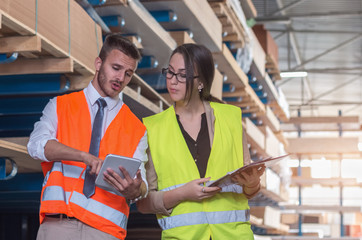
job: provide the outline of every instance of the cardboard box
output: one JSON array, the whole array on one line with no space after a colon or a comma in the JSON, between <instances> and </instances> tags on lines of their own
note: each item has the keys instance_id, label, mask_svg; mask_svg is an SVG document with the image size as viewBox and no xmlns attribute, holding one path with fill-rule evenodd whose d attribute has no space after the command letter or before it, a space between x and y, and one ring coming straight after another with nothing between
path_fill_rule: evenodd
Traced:
<instances>
[{"instance_id":1,"label":"cardboard box","mask_svg":"<svg viewBox=\"0 0 362 240\"><path fill-rule=\"evenodd\" d=\"M281 183L280 186L280 192L279 194L281 198L285 201L288 201L289 199L289 192L286 186L284 185L286 184ZM283 181L281 178L281 182Z\"/></svg>"},{"instance_id":2,"label":"cardboard box","mask_svg":"<svg viewBox=\"0 0 362 240\"><path fill-rule=\"evenodd\" d=\"M260 44L264 50L266 54L271 56L275 62L276 66L278 66L278 47L271 35L265 28L264 25L256 25L252 28L255 34L258 39Z\"/></svg>"},{"instance_id":3,"label":"cardboard box","mask_svg":"<svg viewBox=\"0 0 362 240\"><path fill-rule=\"evenodd\" d=\"M265 126L265 134L266 132L265 141L265 151L267 155L272 156L279 156L280 154L280 143L278 139L274 134L272 130L267 126Z\"/></svg>"},{"instance_id":4,"label":"cardboard box","mask_svg":"<svg viewBox=\"0 0 362 240\"><path fill-rule=\"evenodd\" d=\"M303 215L303 223L308 223L323 224L327 224L327 223L323 214L309 214L307 215Z\"/></svg>"},{"instance_id":5,"label":"cardboard box","mask_svg":"<svg viewBox=\"0 0 362 240\"><path fill-rule=\"evenodd\" d=\"M245 121L244 129L250 139L249 143L253 145L257 145L257 148L264 149L265 149L265 136L255 124L248 118L246 118Z\"/></svg>"},{"instance_id":6,"label":"cardboard box","mask_svg":"<svg viewBox=\"0 0 362 240\"><path fill-rule=\"evenodd\" d=\"M362 237L362 230L361 225L344 225L344 232L346 236L355 237Z\"/></svg>"},{"instance_id":7,"label":"cardboard box","mask_svg":"<svg viewBox=\"0 0 362 240\"><path fill-rule=\"evenodd\" d=\"M302 167L301 170L301 177L306 178L311 178L311 167ZM292 172L292 176L298 176L298 167L292 167L290 168Z\"/></svg>"},{"instance_id":8,"label":"cardboard box","mask_svg":"<svg viewBox=\"0 0 362 240\"><path fill-rule=\"evenodd\" d=\"M266 188L267 190L272 192L278 195L280 195L280 179L279 175L269 168L267 168L266 171Z\"/></svg>"},{"instance_id":9,"label":"cardboard box","mask_svg":"<svg viewBox=\"0 0 362 240\"><path fill-rule=\"evenodd\" d=\"M297 214L281 214L281 223L291 225L298 223L299 219L299 215Z\"/></svg>"},{"instance_id":10,"label":"cardboard box","mask_svg":"<svg viewBox=\"0 0 362 240\"><path fill-rule=\"evenodd\" d=\"M280 226L280 218L281 214L279 209L277 209L267 206L255 206L250 208L250 214L258 218L263 219L263 225L265 225L265 226L278 229Z\"/></svg>"},{"instance_id":11,"label":"cardboard box","mask_svg":"<svg viewBox=\"0 0 362 240\"><path fill-rule=\"evenodd\" d=\"M252 40L252 46L253 62L259 71L261 76L264 77L265 75L265 65L266 57L265 52L259 41L257 37L252 30L250 32Z\"/></svg>"}]
</instances>

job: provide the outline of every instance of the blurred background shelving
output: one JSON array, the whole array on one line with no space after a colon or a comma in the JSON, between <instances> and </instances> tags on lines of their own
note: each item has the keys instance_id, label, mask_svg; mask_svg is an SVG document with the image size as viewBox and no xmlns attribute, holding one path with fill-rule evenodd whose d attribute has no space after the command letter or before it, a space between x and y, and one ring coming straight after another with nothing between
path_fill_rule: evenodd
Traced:
<instances>
[{"instance_id":1,"label":"blurred background shelving","mask_svg":"<svg viewBox=\"0 0 362 240\"><path fill-rule=\"evenodd\" d=\"M216 72L211 92L218 99L241 108L244 129L253 161L289 153L290 157L267 169L262 178L262 189L250 202L252 227L256 239L318 239L322 238L354 240L362 237L361 182L358 174L362 168L359 146L362 85L354 86L349 83L359 83L362 79L361 17L362 5L361 1L263 0L75 0L66 1L26 0L0 0L0 180L0 239L35 239L42 175L39 162L31 159L26 150L28 137L43 108L50 98L84 88L90 82L94 72L94 61L102 44L104 35L110 32L120 32L133 41L142 53L142 59L134 76L121 95L124 101L140 119L164 110L172 104L167 92L165 81L160 74L161 68L166 67L172 50L182 43L202 43L212 51ZM127 239L160 239L160 230L154 215L141 215L133 204ZM282 72L307 71L309 76L297 78L282 78Z\"/></svg>"}]
</instances>

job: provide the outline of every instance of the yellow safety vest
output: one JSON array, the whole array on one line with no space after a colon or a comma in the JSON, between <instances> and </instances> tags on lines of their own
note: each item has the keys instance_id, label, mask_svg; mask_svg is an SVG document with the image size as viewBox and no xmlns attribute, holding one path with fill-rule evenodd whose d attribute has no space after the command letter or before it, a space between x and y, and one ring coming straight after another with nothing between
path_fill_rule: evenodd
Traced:
<instances>
[{"instance_id":1,"label":"yellow safety vest","mask_svg":"<svg viewBox=\"0 0 362 240\"><path fill-rule=\"evenodd\" d=\"M200 202L186 201L175 206L170 216L157 215L159 225L163 228L162 239L185 239L209 240L211 236L213 240L236 239L254 239L250 228L248 199L242 194L242 187L235 184L222 188L222 192ZM163 112L143 119L147 129L149 146L158 181L158 191L166 191L175 189L192 180L200 178L199 172L185 141L177 121L174 108L170 107ZM243 166L243 155L241 109L230 105L211 102L215 117L214 129L214 139L209 158L205 177L211 177L211 180L215 180L236 169Z\"/></svg>"}]
</instances>

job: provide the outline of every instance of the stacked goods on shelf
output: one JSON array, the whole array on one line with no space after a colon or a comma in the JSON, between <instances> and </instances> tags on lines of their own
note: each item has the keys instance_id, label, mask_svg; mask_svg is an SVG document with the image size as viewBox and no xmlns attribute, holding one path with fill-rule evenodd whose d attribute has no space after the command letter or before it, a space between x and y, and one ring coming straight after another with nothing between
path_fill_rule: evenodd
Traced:
<instances>
[{"instance_id":1,"label":"stacked goods on shelf","mask_svg":"<svg viewBox=\"0 0 362 240\"><path fill-rule=\"evenodd\" d=\"M222 52L213 52L214 59L220 71L227 76L227 80L223 83L232 85L234 90L231 90L231 94L224 92L223 97L241 97L240 101L235 101L232 99L225 98L224 100L229 103L243 108L247 107L252 110L247 110L247 112L262 115L265 113L265 107L248 83L247 77L238 65L236 61L229 50L224 43ZM241 95L246 94L243 96Z\"/></svg>"},{"instance_id":2,"label":"stacked goods on shelf","mask_svg":"<svg viewBox=\"0 0 362 240\"><path fill-rule=\"evenodd\" d=\"M253 25L253 30L260 43L266 54L266 64L265 68L266 68L268 74L272 76L272 80L280 80L280 73L278 65L278 57L279 59L278 51L278 47L275 42L271 35L265 28L263 25L255 25L254 27Z\"/></svg>"},{"instance_id":3,"label":"stacked goods on shelf","mask_svg":"<svg viewBox=\"0 0 362 240\"><path fill-rule=\"evenodd\" d=\"M179 31L183 30L192 33L192 39L197 43L201 43L210 49L210 51L215 52L221 51L222 47L222 28L220 23L206 0L195 1L189 0L178 0L174 1L162 0L141 0L141 2L146 9L151 12L154 11L167 11L171 12L177 16L177 21L159 21L159 23L167 32Z\"/></svg>"},{"instance_id":4,"label":"stacked goods on shelf","mask_svg":"<svg viewBox=\"0 0 362 240\"><path fill-rule=\"evenodd\" d=\"M279 98L275 100L270 102L269 105L273 110L273 111L279 119L283 122L288 122L289 118L290 118L289 109L289 105L283 92L281 88L277 88L277 90Z\"/></svg>"},{"instance_id":5,"label":"stacked goods on shelf","mask_svg":"<svg viewBox=\"0 0 362 240\"><path fill-rule=\"evenodd\" d=\"M261 84L266 91L268 100L267 104L271 107L274 113L281 121L286 122L289 120L289 106L281 89L275 87L273 83L276 79L280 79L280 75L271 74L268 61L272 59L278 59L278 50L277 46L268 31L264 29L262 25L255 25L253 28L253 33L251 34L253 37L253 61L251 67L251 73ZM277 63L275 63L273 68L278 68ZM274 72L277 71L279 74L279 70L273 70ZM276 62L274 60L271 61Z\"/></svg>"},{"instance_id":6,"label":"stacked goods on shelf","mask_svg":"<svg viewBox=\"0 0 362 240\"><path fill-rule=\"evenodd\" d=\"M0 107L1 120L0 137L21 137L28 136L33 128L33 124L40 118L43 108L51 97L64 93L69 90L77 90L87 86L94 73L94 61L102 44L101 28L92 20L75 1L59 1L31 0L27 1L13 0L0 0L0 17L1 21L0 36L0 54L6 57L8 61L1 61L0 68L0 96L5 104Z\"/></svg>"},{"instance_id":7,"label":"stacked goods on shelf","mask_svg":"<svg viewBox=\"0 0 362 240\"><path fill-rule=\"evenodd\" d=\"M169 33L176 42L177 44L177 46L179 46L183 44L190 43L195 43L195 41L191 38L189 33L185 31L170 31Z\"/></svg>"},{"instance_id":8,"label":"stacked goods on shelf","mask_svg":"<svg viewBox=\"0 0 362 240\"><path fill-rule=\"evenodd\" d=\"M289 229L289 226L282 223L281 222L281 214L280 210L272 207L266 206L255 206L250 209L250 214L255 217L262 220L261 226L266 229L266 233L269 234L284 234L288 233Z\"/></svg>"},{"instance_id":9,"label":"stacked goods on shelf","mask_svg":"<svg viewBox=\"0 0 362 240\"><path fill-rule=\"evenodd\" d=\"M265 76L265 70L266 54L264 50L260 44L258 39L253 31L250 31L251 38L252 44L252 52L253 58L251 67L251 71L256 74L257 79L263 79Z\"/></svg>"},{"instance_id":10,"label":"stacked goods on shelf","mask_svg":"<svg viewBox=\"0 0 362 240\"><path fill-rule=\"evenodd\" d=\"M345 158L348 156L355 157L359 157L361 153L358 148L359 141L358 137L323 137L325 138L319 137L320 138L312 137L305 137L301 138L288 138L288 143L287 151L294 154L298 155L307 156L312 158L319 158L324 157L327 159L338 159L342 153Z\"/></svg>"},{"instance_id":11,"label":"stacked goods on shelf","mask_svg":"<svg viewBox=\"0 0 362 240\"><path fill-rule=\"evenodd\" d=\"M2 19L2 27L0 31L2 38L26 36L36 36L40 38L41 44L41 48L33 51L22 52L20 58L4 67L0 65L2 74L20 74L11 65L17 66L21 63L27 64L38 71L32 70L20 72L23 74L56 72L65 73L74 73L89 76L94 74L94 66L93 62L102 44L101 29L84 11L75 1L58 1L32 0L26 1L10 0L0 0L0 12ZM70 61L69 69L57 69L49 70L53 64L60 64L63 61ZM85 83L80 85L86 85L90 78L85 78ZM39 65L43 65L42 69ZM28 67L24 66L25 70ZM46 63L51 62L51 64Z\"/></svg>"},{"instance_id":12,"label":"stacked goods on shelf","mask_svg":"<svg viewBox=\"0 0 362 240\"><path fill-rule=\"evenodd\" d=\"M158 19L157 15L155 18L163 28L163 31L167 31L176 43L177 46L186 43L192 43L199 42L203 44L212 51L220 51L221 47L221 25L206 1L161 1L141 1L144 6L151 14L157 12L158 14L163 13L172 14L173 16L177 16L177 20L164 21L166 19ZM216 70L214 81L211 91L212 95L221 100L222 86L223 77L217 69ZM166 100L171 101L166 89L165 80L162 84L155 87ZM154 86L155 77L148 75L146 71L143 76L147 82ZM168 62L160 64L160 67L165 67Z\"/></svg>"},{"instance_id":13,"label":"stacked goods on shelf","mask_svg":"<svg viewBox=\"0 0 362 240\"><path fill-rule=\"evenodd\" d=\"M222 94L223 82L223 76L219 71L218 69L215 69L215 74L211 88L210 92L213 97L215 97L220 100L222 99Z\"/></svg>"},{"instance_id":14,"label":"stacked goods on shelf","mask_svg":"<svg viewBox=\"0 0 362 240\"><path fill-rule=\"evenodd\" d=\"M303 178L311 178L311 167L301 167L301 175L299 175ZM298 176L298 167L291 167L292 175L294 177Z\"/></svg>"},{"instance_id":15,"label":"stacked goods on shelf","mask_svg":"<svg viewBox=\"0 0 362 240\"><path fill-rule=\"evenodd\" d=\"M278 47L269 32L265 29L263 25L255 25L253 28L253 32L252 34L254 42L253 47L253 61L251 67L251 71L257 79L261 81L264 88L265 88L268 95L268 104L273 110L276 116L283 122L287 122L289 118L289 106L287 102L283 93L280 88L275 88L273 82L280 79L280 73L278 65Z\"/></svg>"},{"instance_id":16,"label":"stacked goods on shelf","mask_svg":"<svg viewBox=\"0 0 362 240\"><path fill-rule=\"evenodd\" d=\"M219 1L221 2L210 1L210 5L218 18L222 25L223 38L223 42L229 42L231 49L239 48L243 48L245 45L245 41L247 41L247 35L243 26L234 11L231 7L230 1Z\"/></svg>"},{"instance_id":17,"label":"stacked goods on shelf","mask_svg":"<svg viewBox=\"0 0 362 240\"><path fill-rule=\"evenodd\" d=\"M261 126L259 127L266 137L265 140L265 151L267 155L272 156L277 156L282 155L280 143L279 139L276 137L270 127L265 125L266 126Z\"/></svg>"},{"instance_id":18,"label":"stacked goods on shelf","mask_svg":"<svg viewBox=\"0 0 362 240\"><path fill-rule=\"evenodd\" d=\"M243 0L245 1L240 1L241 6L244 12L246 19L253 19L257 17L257 12L254 5L253 6L252 0Z\"/></svg>"},{"instance_id":19,"label":"stacked goods on shelf","mask_svg":"<svg viewBox=\"0 0 362 240\"><path fill-rule=\"evenodd\" d=\"M344 230L346 236L355 237L362 237L362 213L360 212L351 214L348 217L349 217L348 220L346 215L345 217L345 221Z\"/></svg>"},{"instance_id":20,"label":"stacked goods on shelf","mask_svg":"<svg viewBox=\"0 0 362 240\"><path fill-rule=\"evenodd\" d=\"M224 83L223 100L230 104L240 107L243 113L244 130L246 130L247 140L250 145L250 150L253 160L259 160L271 156L277 156L284 152L280 140L285 144L285 140L281 134L279 121L272 111L270 107L266 106L268 102L263 102L263 96L259 96L256 90L236 60L234 48L243 42L238 40L241 36L244 43L251 42L253 60L252 58L251 71L257 71L257 75L259 80L263 81L263 85L258 87L265 88L268 92L273 100L279 98L278 94L271 80L265 82L265 66L266 54L251 30L251 35L246 35L247 29L240 31L241 27L245 27L236 16L234 10L229 1L209 1L210 4L223 26L224 38L224 43L222 51L214 53L214 58L219 70L228 77ZM276 201L283 201L288 198L286 191L287 188L284 182L284 177L281 177L281 168L276 168L276 172L269 169L263 177L262 186L262 194ZM267 184L267 178L275 184ZM278 138L273 134L278 132L280 136ZM283 198L278 195L282 194ZM259 128L260 124L263 127Z\"/></svg>"},{"instance_id":21,"label":"stacked goods on shelf","mask_svg":"<svg viewBox=\"0 0 362 240\"><path fill-rule=\"evenodd\" d=\"M262 158L266 158L267 156L264 151L265 147L265 136L259 129L249 118L245 118L243 122L244 130L246 133L247 137L247 141L250 145L250 150L252 157L255 155L261 156Z\"/></svg>"},{"instance_id":22,"label":"stacked goods on shelf","mask_svg":"<svg viewBox=\"0 0 362 240\"><path fill-rule=\"evenodd\" d=\"M272 207L266 206L261 207L257 206L250 208L250 214L258 218L263 219L263 220L262 224L267 227L272 228L279 228L280 224L280 219L281 213L280 215L280 210Z\"/></svg>"}]
</instances>

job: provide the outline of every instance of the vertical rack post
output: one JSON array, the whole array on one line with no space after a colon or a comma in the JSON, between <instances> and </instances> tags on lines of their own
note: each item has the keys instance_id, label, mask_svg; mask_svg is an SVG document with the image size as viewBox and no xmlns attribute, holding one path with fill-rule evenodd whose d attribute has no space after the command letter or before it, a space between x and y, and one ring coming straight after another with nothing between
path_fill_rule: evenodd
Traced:
<instances>
[{"instance_id":1,"label":"vertical rack post","mask_svg":"<svg viewBox=\"0 0 362 240\"><path fill-rule=\"evenodd\" d=\"M340 236L343 237L344 235L344 217L343 212L340 212ZM343 186L342 182L340 182L339 187L340 195L339 193L340 202L340 206L343 206ZM343 157L342 154L339 154L339 177L342 178L342 161ZM342 123L338 123L339 133L339 137L342 137L343 130L341 124ZM342 116L342 112L340 109L337 115Z\"/></svg>"},{"instance_id":2,"label":"vertical rack post","mask_svg":"<svg viewBox=\"0 0 362 240\"><path fill-rule=\"evenodd\" d=\"M302 230L302 215L300 212L298 215L298 236L302 236L303 235ZM298 205L301 206L302 204L302 186L300 185L298 185ZM298 174L299 178L302 174L301 161L301 159L302 161L300 153L298 156L299 163L298 164ZM302 137L301 136L301 127L299 124L298 129L298 138ZM301 117L301 113L299 108L298 111L298 117Z\"/></svg>"}]
</instances>

